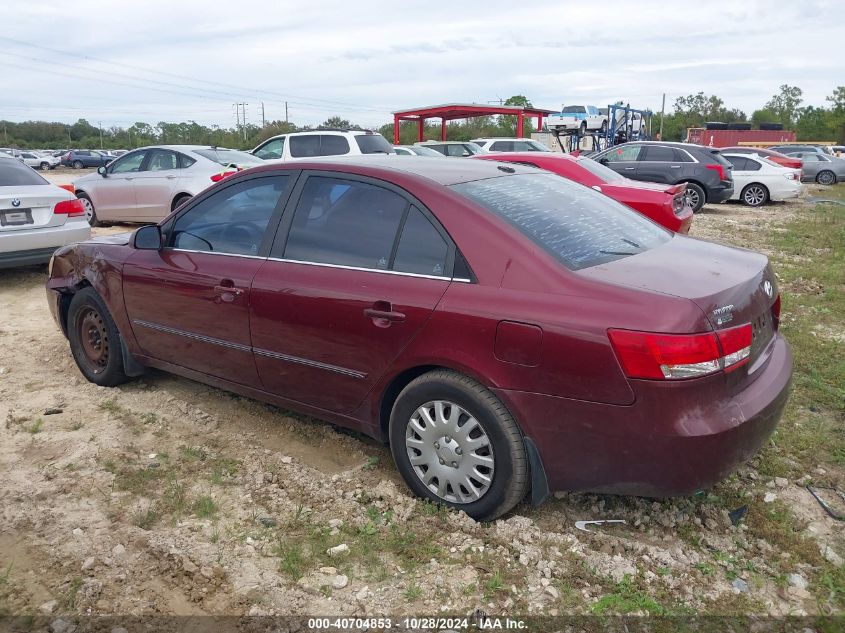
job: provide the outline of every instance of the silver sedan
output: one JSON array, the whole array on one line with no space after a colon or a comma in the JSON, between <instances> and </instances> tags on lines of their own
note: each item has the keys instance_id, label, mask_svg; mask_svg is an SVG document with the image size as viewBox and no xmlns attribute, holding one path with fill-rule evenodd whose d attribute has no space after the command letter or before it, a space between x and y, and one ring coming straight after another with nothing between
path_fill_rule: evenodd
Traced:
<instances>
[{"instance_id":1,"label":"silver sedan","mask_svg":"<svg viewBox=\"0 0 845 633\"><path fill-rule=\"evenodd\" d=\"M75 194L83 203L89 223L94 226L101 222L159 222L183 203L229 173L267 163L246 152L216 147L193 145L161 145L140 148L124 154L93 174L77 179L74 183Z\"/></svg>"},{"instance_id":2,"label":"silver sedan","mask_svg":"<svg viewBox=\"0 0 845 633\"><path fill-rule=\"evenodd\" d=\"M845 180L845 159L838 158L819 153L811 152L793 152L786 155L797 158L800 158L802 162L802 181L814 181L824 185L832 185L838 182Z\"/></svg>"}]
</instances>

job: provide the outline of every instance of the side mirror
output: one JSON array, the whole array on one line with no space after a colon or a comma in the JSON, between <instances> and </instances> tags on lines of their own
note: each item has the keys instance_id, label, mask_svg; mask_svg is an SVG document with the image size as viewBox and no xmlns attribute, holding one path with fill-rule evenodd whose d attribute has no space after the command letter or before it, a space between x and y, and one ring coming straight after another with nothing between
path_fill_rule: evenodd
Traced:
<instances>
[{"instance_id":1,"label":"side mirror","mask_svg":"<svg viewBox=\"0 0 845 633\"><path fill-rule=\"evenodd\" d=\"M107 173L106 167L105 166L101 166L97 168L97 173L104 177L106 177Z\"/></svg>"},{"instance_id":2,"label":"side mirror","mask_svg":"<svg viewBox=\"0 0 845 633\"><path fill-rule=\"evenodd\" d=\"M608 160L606 157L602 157L599 161L599 163L603 165L607 165L609 161Z\"/></svg>"},{"instance_id":3,"label":"side mirror","mask_svg":"<svg viewBox=\"0 0 845 633\"><path fill-rule=\"evenodd\" d=\"M162 246L162 235L159 225L147 225L136 230L132 237L131 244L132 247L139 250L161 250Z\"/></svg>"}]
</instances>

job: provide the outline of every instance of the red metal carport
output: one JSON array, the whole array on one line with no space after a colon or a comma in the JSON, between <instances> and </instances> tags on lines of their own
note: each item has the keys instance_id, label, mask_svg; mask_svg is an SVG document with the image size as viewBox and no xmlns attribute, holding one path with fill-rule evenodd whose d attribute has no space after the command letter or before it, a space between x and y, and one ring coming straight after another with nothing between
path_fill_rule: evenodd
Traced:
<instances>
[{"instance_id":1,"label":"red metal carport","mask_svg":"<svg viewBox=\"0 0 845 633\"><path fill-rule=\"evenodd\" d=\"M393 112L394 118L394 144L399 144L399 129L400 121L416 121L418 125L418 140L423 141L425 120L431 118L441 118L441 139L446 141L446 127L447 121L492 115L509 115L517 117L517 137L523 138L524 117L537 117L537 130L542 129L543 118L547 115L557 113L557 110L550 110L531 107L515 106L452 103L404 110Z\"/></svg>"}]
</instances>

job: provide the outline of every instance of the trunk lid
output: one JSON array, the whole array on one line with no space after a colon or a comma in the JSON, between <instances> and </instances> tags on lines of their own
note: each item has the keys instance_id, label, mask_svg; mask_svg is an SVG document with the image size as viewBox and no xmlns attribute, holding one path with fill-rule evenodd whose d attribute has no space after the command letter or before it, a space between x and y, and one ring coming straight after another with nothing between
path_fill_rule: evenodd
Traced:
<instances>
[{"instance_id":1,"label":"trunk lid","mask_svg":"<svg viewBox=\"0 0 845 633\"><path fill-rule=\"evenodd\" d=\"M61 201L72 199L71 195L67 192L51 185L28 185L24 186L8 186L0 187L0 232L12 232L18 230L30 230L36 228L62 226L67 220L67 215L56 215L52 212L56 204Z\"/></svg>"},{"instance_id":2,"label":"trunk lid","mask_svg":"<svg viewBox=\"0 0 845 633\"><path fill-rule=\"evenodd\" d=\"M778 294L777 282L765 256L755 252L676 235L673 239L649 251L578 271L578 274L599 280L628 287L637 287L691 300L701 309L714 331L750 323L753 331L750 359L745 365L726 374L728 385L739 387L753 379L769 356L777 324L773 311Z\"/></svg>"}]
</instances>

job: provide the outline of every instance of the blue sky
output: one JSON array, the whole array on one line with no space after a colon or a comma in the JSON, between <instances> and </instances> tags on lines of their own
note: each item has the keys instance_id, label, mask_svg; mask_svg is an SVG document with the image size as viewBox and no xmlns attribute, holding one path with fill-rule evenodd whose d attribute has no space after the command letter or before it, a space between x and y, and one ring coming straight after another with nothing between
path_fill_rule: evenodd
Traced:
<instances>
[{"instance_id":1,"label":"blue sky","mask_svg":"<svg viewBox=\"0 0 845 633\"><path fill-rule=\"evenodd\" d=\"M745 2L570 1L519 3L494 0L461 2L447 8L428 2L300 2L243 0L222 3L146 0L142 3L86 1L7 0L4 4L4 27L0 40L0 67L4 96L0 104L0 119L73 121L81 117L104 125L189 120L225 126L234 124L233 102L247 102L247 120L260 123L262 100L267 119L283 119L286 100L291 121L315 125L335 114L370 127L391 121L391 110L447 102L489 102L523 93L538 107L558 108L562 103L604 105L621 99L636 107L659 109L662 92L667 94L667 110L676 97L700 91L721 96L729 106L751 113L785 83L802 87L806 104L821 105L837 84L845 84L845 14L841 0L778 0Z\"/></svg>"}]
</instances>

